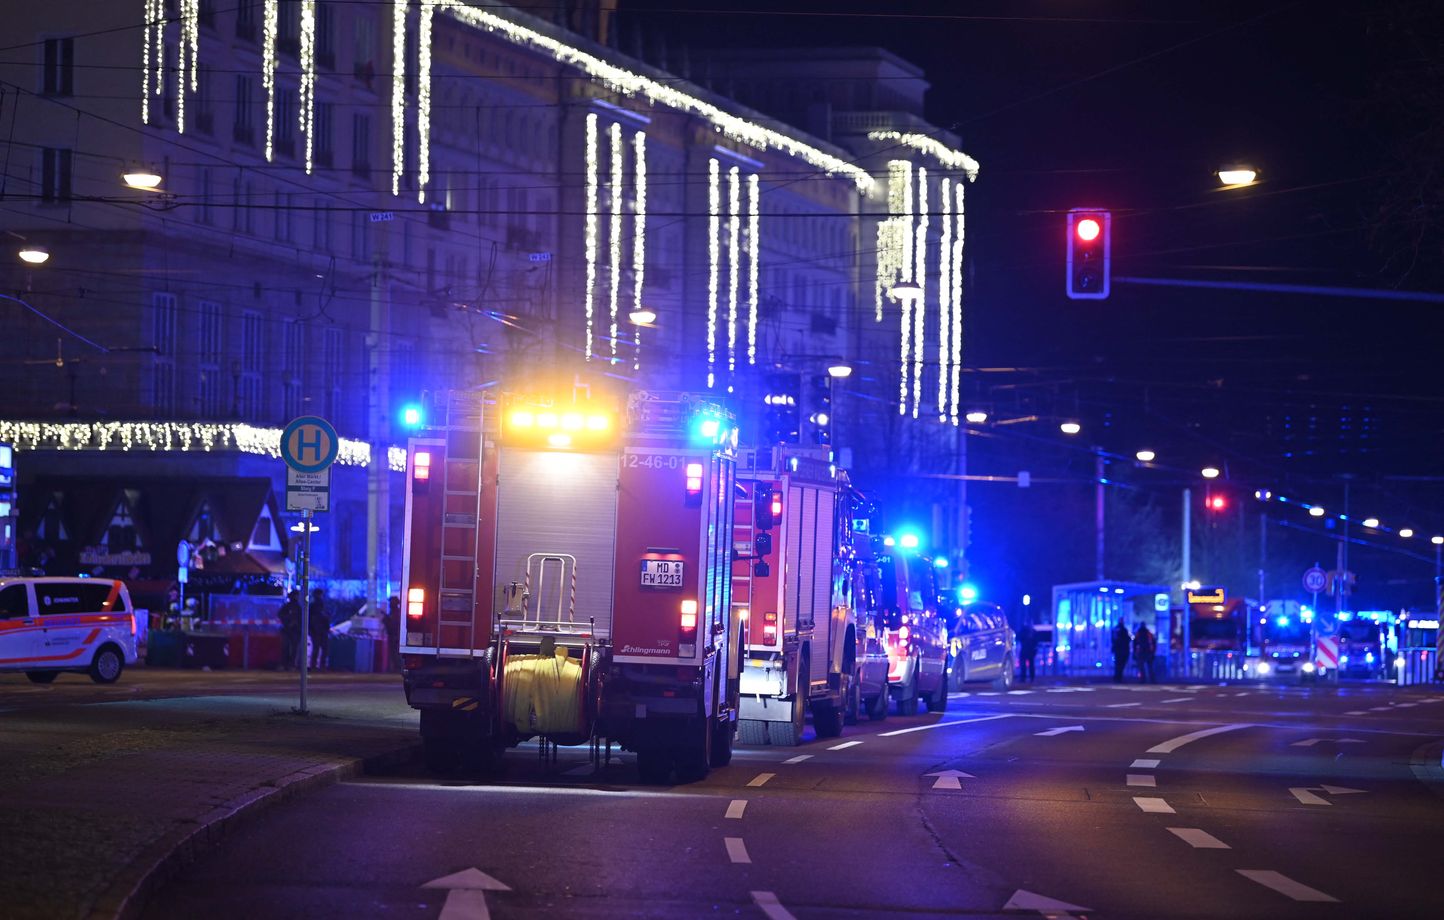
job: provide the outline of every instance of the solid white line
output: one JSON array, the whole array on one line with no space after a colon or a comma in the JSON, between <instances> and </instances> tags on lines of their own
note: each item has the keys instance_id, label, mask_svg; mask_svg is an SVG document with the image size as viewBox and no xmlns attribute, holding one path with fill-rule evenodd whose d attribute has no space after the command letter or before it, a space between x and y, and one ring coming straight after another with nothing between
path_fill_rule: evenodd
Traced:
<instances>
[{"instance_id":1,"label":"solid white line","mask_svg":"<svg viewBox=\"0 0 1444 920\"><path fill-rule=\"evenodd\" d=\"M808 759L810 759L815 755L807 754L801 754L803 755L798 755L781 762L785 765L795 764L803 762Z\"/></svg>"},{"instance_id":2,"label":"solid white line","mask_svg":"<svg viewBox=\"0 0 1444 920\"><path fill-rule=\"evenodd\" d=\"M852 740L835 745L827 748L827 750L832 751L841 750L862 744L863 742L859 740Z\"/></svg>"},{"instance_id":3,"label":"solid white line","mask_svg":"<svg viewBox=\"0 0 1444 920\"><path fill-rule=\"evenodd\" d=\"M1193 732L1168 740L1148 749L1147 753L1169 754L1175 752L1178 748L1197 740L1214 735L1251 727L1250 723L1236 723Z\"/></svg>"},{"instance_id":4,"label":"solid white line","mask_svg":"<svg viewBox=\"0 0 1444 920\"><path fill-rule=\"evenodd\" d=\"M751 894L757 906L769 920L795 920L794 915L781 905L775 893L768 891L752 891Z\"/></svg>"},{"instance_id":5,"label":"solid white line","mask_svg":"<svg viewBox=\"0 0 1444 920\"><path fill-rule=\"evenodd\" d=\"M725 815L725 819L742 819L747 804L747 800L739 800L732 800L729 805Z\"/></svg>"},{"instance_id":6,"label":"solid white line","mask_svg":"<svg viewBox=\"0 0 1444 920\"><path fill-rule=\"evenodd\" d=\"M1338 899L1289 878L1274 870L1256 870L1238 869L1240 875L1287 896L1296 901L1323 902L1332 902L1337 903Z\"/></svg>"},{"instance_id":7,"label":"solid white line","mask_svg":"<svg viewBox=\"0 0 1444 920\"><path fill-rule=\"evenodd\" d=\"M1142 702L1126 702L1122 703L1109 704L1106 708L1124 708L1141 706Z\"/></svg>"},{"instance_id":8,"label":"solid white line","mask_svg":"<svg viewBox=\"0 0 1444 920\"><path fill-rule=\"evenodd\" d=\"M777 774L774 773L761 773L746 784L750 787L759 787L764 785Z\"/></svg>"},{"instance_id":9,"label":"solid white line","mask_svg":"<svg viewBox=\"0 0 1444 920\"><path fill-rule=\"evenodd\" d=\"M1230 847L1217 838L1200 829L1194 828L1183 828L1171 827L1167 829L1194 848L1223 849L1230 849Z\"/></svg>"},{"instance_id":10,"label":"solid white line","mask_svg":"<svg viewBox=\"0 0 1444 920\"><path fill-rule=\"evenodd\" d=\"M751 860L742 837L725 837L724 842L729 860L735 864L750 864Z\"/></svg>"},{"instance_id":11,"label":"solid white line","mask_svg":"<svg viewBox=\"0 0 1444 920\"><path fill-rule=\"evenodd\" d=\"M1181 698L1173 698L1161 701L1161 703L1167 704L1174 703L1189 701L1194 698L1188 697L1183 697Z\"/></svg>"},{"instance_id":12,"label":"solid white line","mask_svg":"<svg viewBox=\"0 0 1444 920\"><path fill-rule=\"evenodd\" d=\"M1010 718L1011 714L999 714L977 718L941 722L882 733L877 737L891 737L919 731L930 730L938 728Z\"/></svg>"},{"instance_id":13,"label":"solid white line","mask_svg":"<svg viewBox=\"0 0 1444 920\"><path fill-rule=\"evenodd\" d=\"M1006 692L1009 695L1029 695L1035 692L1031 690L1011 690Z\"/></svg>"},{"instance_id":14,"label":"solid white line","mask_svg":"<svg viewBox=\"0 0 1444 920\"><path fill-rule=\"evenodd\" d=\"M1131 768L1144 769L1152 769L1158 767L1161 761L1158 759L1135 759L1130 765Z\"/></svg>"},{"instance_id":15,"label":"solid white line","mask_svg":"<svg viewBox=\"0 0 1444 920\"><path fill-rule=\"evenodd\" d=\"M1150 774L1127 774L1126 779L1126 785L1130 786L1149 787L1156 787L1156 778Z\"/></svg>"},{"instance_id":16,"label":"solid white line","mask_svg":"<svg viewBox=\"0 0 1444 920\"><path fill-rule=\"evenodd\" d=\"M1172 814L1176 813L1174 809L1162 798L1150 797L1139 797L1135 796L1133 800L1141 810L1147 813Z\"/></svg>"},{"instance_id":17,"label":"solid white line","mask_svg":"<svg viewBox=\"0 0 1444 920\"><path fill-rule=\"evenodd\" d=\"M977 695L983 696L987 696L991 697L1000 695L1000 693L993 691L979 691Z\"/></svg>"}]
</instances>

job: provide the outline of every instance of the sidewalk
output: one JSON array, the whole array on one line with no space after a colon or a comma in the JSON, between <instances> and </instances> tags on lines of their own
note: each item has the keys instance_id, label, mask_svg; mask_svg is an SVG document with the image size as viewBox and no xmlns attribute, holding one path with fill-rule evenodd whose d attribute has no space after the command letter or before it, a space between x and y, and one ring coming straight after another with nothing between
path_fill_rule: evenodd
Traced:
<instances>
[{"instance_id":1,"label":"sidewalk","mask_svg":"<svg viewBox=\"0 0 1444 920\"><path fill-rule=\"evenodd\" d=\"M364 766L409 759L418 739L416 714L405 705L398 675L319 675L311 680L310 716L295 715L296 690L282 681L246 693L46 707L5 712L0 720L0 856L6 868L0 875L0 913L10 920L130 917L138 913L149 887L183 867L188 858L220 839L236 821L257 809L360 772Z\"/></svg>"}]
</instances>

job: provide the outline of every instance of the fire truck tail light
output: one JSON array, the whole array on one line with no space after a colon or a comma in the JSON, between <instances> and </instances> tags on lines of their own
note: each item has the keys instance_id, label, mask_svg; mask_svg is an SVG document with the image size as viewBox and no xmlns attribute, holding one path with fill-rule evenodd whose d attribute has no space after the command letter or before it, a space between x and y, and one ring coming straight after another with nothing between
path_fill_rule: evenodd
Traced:
<instances>
[{"instance_id":1,"label":"fire truck tail light","mask_svg":"<svg viewBox=\"0 0 1444 920\"><path fill-rule=\"evenodd\" d=\"M697 626L697 601L692 599L688 599L681 602L680 611L680 626L683 631L694 631Z\"/></svg>"},{"instance_id":2,"label":"fire truck tail light","mask_svg":"<svg viewBox=\"0 0 1444 920\"><path fill-rule=\"evenodd\" d=\"M774 492L771 499L771 510L774 520L780 520L782 513L782 497L780 492Z\"/></svg>"},{"instance_id":3,"label":"fire truck tail light","mask_svg":"<svg viewBox=\"0 0 1444 920\"><path fill-rule=\"evenodd\" d=\"M702 489L703 467L702 463L688 463L685 468L686 482L686 489L689 498L699 497Z\"/></svg>"},{"instance_id":4,"label":"fire truck tail light","mask_svg":"<svg viewBox=\"0 0 1444 920\"><path fill-rule=\"evenodd\" d=\"M432 459L430 451L417 451L414 456L413 463L414 479L420 481L428 481L430 476Z\"/></svg>"},{"instance_id":5,"label":"fire truck tail light","mask_svg":"<svg viewBox=\"0 0 1444 920\"><path fill-rule=\"evenodd\" d=\"M418 619L424 617L425 593L424 588L416 587L412 587L408 589L408 608L407 613L409 618Z\"/></svg>"}]
</instances>

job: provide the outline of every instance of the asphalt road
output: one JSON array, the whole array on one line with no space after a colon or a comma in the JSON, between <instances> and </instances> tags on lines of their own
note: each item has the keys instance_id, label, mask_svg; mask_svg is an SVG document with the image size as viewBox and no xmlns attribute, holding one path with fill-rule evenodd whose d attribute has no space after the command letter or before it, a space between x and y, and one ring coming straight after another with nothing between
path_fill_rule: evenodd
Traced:
<instances>
[{"instance_id":1,"label":"asphalt road","mask_svg":"<svg viewBox=\"0 0 1444 920\"><path fill-rule=\"evenodd\" d=\"M486 917L868 917L1346 918L1438 916L1435 882L1444 811L1441 741L1444 737L1444 689L1063 685L1052 684L999 693L956 694L945 713L865 722L831 741L809 738L797 748L740 748L732 765L692 786L642 786L629 754L594 774L582 749L562 749L556 764L541 761L534 746L509 752L505 774L491 781L431 778L418 767L334 786L265 813L151 899L147 918L413 917L470 920Z\"/></svg>"}]
</instances>

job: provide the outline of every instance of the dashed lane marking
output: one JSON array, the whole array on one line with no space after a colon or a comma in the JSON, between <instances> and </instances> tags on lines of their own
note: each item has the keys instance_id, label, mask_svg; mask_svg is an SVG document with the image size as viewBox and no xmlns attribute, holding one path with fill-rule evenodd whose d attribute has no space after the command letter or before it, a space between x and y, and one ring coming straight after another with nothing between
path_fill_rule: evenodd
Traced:
<instances>
[{"instance_id":1,"label":"dashed lane marking","mask_svg":"<svg viewBox=\"0 0 1444 920\"><path fill-rule=\"evenodd\" d=\"M980 691L977 695L982 696L993 697L1001 695L999 692L993 691Z\"/></svg>"},{"instance_id":2,"label":"dashed lane marking","mask_svg":"<svg viewBox=\"0 0 1444 920\"><path fill-rule=\"evenodd\" d=\"M751 860L742 837L726 837L724 840L726 851L730 861L735 864L750 864Z\"/></svg>"},{"instance_id":3,"label":"dashed lane marking","mask_svg":"<svg viewBox=\"0 0 1444 920\"><path fill-rule=\"evenodd\" d=\"M859 740L852 740L835 745L827 748L827 750L832 751L842 750L862 744L863 742Z\"/></svg>"},{"instance_id":4,"label":"dashed lane marking","mask_svg":"<svg viewBox=\"0 0 1444 920\"><path fill-rule=\"evenodd\" d=\"M757 906L769 920L795 920L794 915L781 905L776 894L770 891L754 891L750 892Z\"/></svg>"},{"instance_id":5,"label":"dashed lane marking","mask_svg":"<svg viewBox=\"0 0 1444 920\"><path fill-rule=\"evenodd\" d=\"M1389 711L1392 707L1388 706L1381 706L1377 707L1371 707L1370 711L1377 712L1385 711Z\"/></svg>"},{"instance_id":6,"label":"dashed lane marking","mask_svg":"<svg viewBox=\"0 0 1444 920\"><path fill-rule=\"evenodd\" d=\"M1177 812L1162 798L1150 797L1143 797L1135 796L1133 800L1140 809L1146 813L1165 814L1173 814Z\"/></svg>"},{"instance_id":7,"label":"dashed lane marking","mask_svg":"<svg viewBox=\"0 0 1444 920\"><path fill-rule=\"evenodd\" d=\"M1130 765L1131 768L1142 769L1150 769L1157 768L1161 761L1158 759L1135 759Z\"/></svg>"},{"instance_id":8,"label":"dashed lane marking","mask_svg":"<svg viewBox=\"0 0 1444 920\"><path fill-rule=\"evenodd\" d=\"M891 737L915 732L947 727L951 726L969 724L1010 718L1011 714L999 714L969 719L945 721L882 733L877 737Z\"/></svg>"},{"instance_id":9,"label":"dashed lane marking","mask_svg":"<svg viewBox=\"0 0 1444 920\"><path fill-rule=\"evenodd\" d=\"M1214 735L1251 727L1250 723L1234 723L1193 732L1168 740L1148 749L1146 753L1169 754L1183 746L1197 740Z\"/></svg>"},{"instance_id":10,"label":"dashed lane marking","mask_svg":"<svg viewBox=\"0 0 1444 920\"><path fill-rule=\"evenodd\" d=\"M815 755L809 754L801 754L783 761L782 764L787 765L800 763L812 758Z\"/></svg>"},{"instance_id":11,"label":"dashed lane marking","mask_svg":"<svg viewBox=\"0 0 1444 920\"><path fill-rule=\"evenodd\" d=\"M1035 692L1034 690L1018 689L1006 691L1008 695L1018 696L1025 695L1030 695Z\"/></svg>"},{"instance_id":12,"label":"dashed lane marking","mask_svg":"<svg viewBox=\"0 0 1444 920\"><path fill-rule=\"evenodd\" d=\"M746 784L750 787L760 787L764 785L777 774L774 773L761 773Z\"/></svg>"},{"instance_id":13,"label":"dashed lane marking","mask_svg":"<svg viewBox=\"0 0 1444 920\"><path fill-rule=\"evenodd\" d=\"M1156 778L1150 774L1126 774L1126 785L1133 787L1156 787Z\"/></svg>"},{"instance_id":14,"label":"dashed lane marking","mask_svg":"<svg viewBox=\"0 0 1444 920\"><path fill-rule=\"evenodd\" d=\"M1296 901L1337 903L1338 899L1287 877L1276 871L1270 870L1260 870L1238 869L1237 872L1242 876L1282 894Z\"/></svg>"},{"instance_id":15,"label":"dashed lane marking","mask_svg":"<svg viewBox=\"0 0 1444 920\"><path fill-rule=\"evenodd\" d=\"M1120 708L1137 707L1142 705L1141 702L1129 702L1110 704L1105 708Z\"/></svg>"},{"instance_id":16,"label":"dashed lane marking","mask_svg":"<svg viewBox=\"0 0 1444 920\"><path fill-rule=\"evenodd\" d=\"M725 814L725 819L742 819L747 805L747 800L736 799L731 801Z\"/></svg>"},{"instance_id":17,"label":"dashed lane marking","mask_svg":"<svg viewBox=\"0 0 1444 920\"><path fill-rule=\"evenodd\" d=\"M1169 827L1169 831L1174 834L1194 848L1215 849L1231 849L1228 845L1212 835L1200 829L1194 828L1187 828Z\"/></svg>"},{"instance_id":18,"label":"dashed lane marking","mask_svg":"<svg viewBox=\"0 0 1444 920\"><path fill-rule=\"evenodd\" d=\"M1347 711L1344 715L1355 716L1360 716L1367 715L1367 712L1363 710Z\"/></svg>"},{"instance_id":19,"label":"dashed lane marking","mask_svg":"<svg viewBox=\"0 0 1444 920\"><path fill-rule=\"evenodd\" d=\"M1160 701L1162 704L1167 704L1183 702L1192 700L1194 698L1188 697L1181 697L1179 698L1173 698Z\"/></svg>"}]
</instances>

